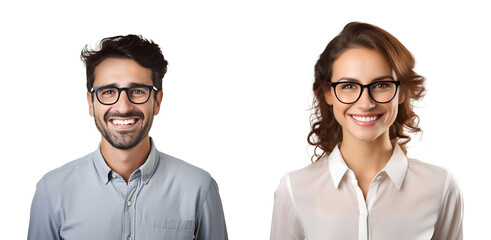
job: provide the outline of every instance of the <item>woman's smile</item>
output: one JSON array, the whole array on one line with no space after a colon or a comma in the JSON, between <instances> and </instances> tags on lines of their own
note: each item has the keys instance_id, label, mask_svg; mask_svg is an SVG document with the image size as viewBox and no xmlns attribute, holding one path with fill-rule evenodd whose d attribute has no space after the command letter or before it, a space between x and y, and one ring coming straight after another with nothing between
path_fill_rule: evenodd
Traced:
<instances>
[{"instance_id":1,"label":"woman's smile","mask_svg":"<svg viewBox=\"0 0 491 240\"><path fill-rule=\"evenodd\" d=\"M365 127L370 127L375 125L383 115L384 114L348 114L353 120L357 125Z\"/></svg>"}]
</instances>

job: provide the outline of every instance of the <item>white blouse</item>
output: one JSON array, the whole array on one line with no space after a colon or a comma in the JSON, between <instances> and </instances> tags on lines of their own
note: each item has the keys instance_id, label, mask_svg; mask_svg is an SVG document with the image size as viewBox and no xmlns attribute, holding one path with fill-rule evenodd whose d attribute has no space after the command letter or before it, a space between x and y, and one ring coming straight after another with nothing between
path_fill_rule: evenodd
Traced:
<instances>
[{"instance_id":1,"label":"white blouse","mask_svg":"<svg viewBox=\"0 0 491 240\"><path fill-rule=\"evenodd\" d=\"M394 240L462 239L462 230L463 206L462 197L455 181L447 171L439 167L435 166L412 159L408 159L397 143L393 153L387 164L376 176L369 186L366 202L353 172L346 165L337 146L328 157L323 158L304 168L290 173L283 177L275 193L275 199L270 239L275 240L305 239L314 240L338 239L349 240L353 239Z\"/></svg>"}]
</instances>

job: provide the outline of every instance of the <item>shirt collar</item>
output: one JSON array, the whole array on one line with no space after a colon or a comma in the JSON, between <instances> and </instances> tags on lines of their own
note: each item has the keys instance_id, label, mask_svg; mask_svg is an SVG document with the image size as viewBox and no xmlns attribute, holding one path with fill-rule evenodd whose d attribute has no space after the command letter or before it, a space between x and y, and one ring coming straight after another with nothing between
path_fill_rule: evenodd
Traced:
<instances>
[{"instance_id":1,"label":"shirt collar","mask_svg":"<svg viewBox=\"0 0 491 240\"><path fill-rule=\"evenodd\" d=\"M155 171L158 162L159 156L158 150L157 150L153 141L151 137L150 139L151 149L148 157L144 164L139 168L141 170L142 176L142 181L147 185L152 176Z\"/></svg>"},{"instance_id":2,"label":"shirt collar","mask_svg":"<svg viewBox=\"0 0 491 240\"><path fill-rule=\"evenodd\" d=\"M338 145L337 144L331 153L328 157L328 162L329 168L333 182L336 188L338 188L341 181L344 176L349 169L341 155Z\"/></svg>"},{"instance_id":3,"label":"shirt collar","mask_svg":"<svg viewBox=\"0 0 491 240\"><path fill-rule=\"evenodd\" d=\"M146 184L149 182L152 176L155 171L158 161L159 157L158 151L156 148L152 138L150 138L150 142L151 146L150 152L146 160L143 165L139 167L136 171L141 171L141 180ZM93 154L93 160L94 164L99 176L106 185L111 178L111 174L112 170L107 164L104 159L101 153L100 144L97 149Z\"/></svg>"},{"instance_id":4,"label":"shirt collar","mask_svg":"<svg viewBox=\"0 0 491 240\"><path fill-rule=\"evenodd\" d=\"M394 150L392 155L390 159L384 168L381 172L386 172L398 190L400 190L401 187L407 172L408 166L408 162L407 157L402 150L398 144L395 144Z\"/></svg>"},{"instance_id":5,"label":"shirt collar","mask_svg":"<svg viewBox=\"0 0 491 240\"><path fill-rule=\"evenodd\" d=\"M407 172L408 164L407 158L406 156L398 144L395 144L394 150L392 155L385 167L381 170L379 174L385 172L389 177L399 191L401 187ZM336 188L338 188L341 181L344 176L349 169L344 160L339 149L338 144L336 146L328 157L328 161L329 169L333 182Z\"/></svg>"}]
</instances>

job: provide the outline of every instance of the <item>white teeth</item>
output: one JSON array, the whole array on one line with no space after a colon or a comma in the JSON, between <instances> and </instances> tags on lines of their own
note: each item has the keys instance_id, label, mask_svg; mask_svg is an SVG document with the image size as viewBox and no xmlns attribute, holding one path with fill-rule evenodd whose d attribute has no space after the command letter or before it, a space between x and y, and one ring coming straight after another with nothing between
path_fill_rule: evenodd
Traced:
<instances>
[{"instance_id":1,"label":"white teeth","mask_svg":"<svg viewBox=\"0 0 491 240\"><path fill-rule=\"evenodd\" d=\"M135 119L124 120L114 119L116 120L112 120L113 124L120 125L127 125L135 123Z\"/></svg>"},{"instance_id":2,"label":"white teeth","mask_svg":"<svg viewBox=\"0 0 491 240\"><path fill-rule=\"evenodd\" d=\"M358 121L363 122L369 122L377 120L379 117L380 116L365 117L361 117L352 115L352 119L353 118Z\"/></svg>"}]
</instances>

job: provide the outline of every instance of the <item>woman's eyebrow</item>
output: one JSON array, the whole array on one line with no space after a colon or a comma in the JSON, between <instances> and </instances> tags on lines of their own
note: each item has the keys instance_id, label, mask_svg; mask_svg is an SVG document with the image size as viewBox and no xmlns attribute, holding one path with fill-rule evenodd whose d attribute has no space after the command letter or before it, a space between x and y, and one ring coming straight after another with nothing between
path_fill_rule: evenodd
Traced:
<instances>
[{"instance_id":1,"label":"woman's eyebrow","mask_svg":"<svg viewBox=\"0 0 491 240\"><path fill-rule=\"evenodd\" d=\"M359 83L360 81L354 78L346 77L341 77L343 78L339 78L338 81L342 81L353 82L357 82Z\"/></svg>"},{"instance_id":2,"label":"woman's eyebrow","mask_svg":"<svg viewBox=\"0 0 491 240\"><path fill-rule=\"evenodd\" d=\"M369 82L374 82L389 79L394 80L394 78L392 76L388 75L383 75L385 76L381 76L373 79ZM347 77L341 77L343 78L339 78L338 81L340 81L355 82L360 83L359 79Z\"/></svg>"},{"instance_id":3,"label":"woman's eyebrow","mask_svg":"<svg viewBox=\"0 0 491 240\"><path fill-rule=\"evenodd\" d=\"M394 80L394 78L392 76L388 75L383 75L385 76L381 76L376 78L371 81L372 82L384 80L389 79Z\"/></svg>"}]
</instances>

